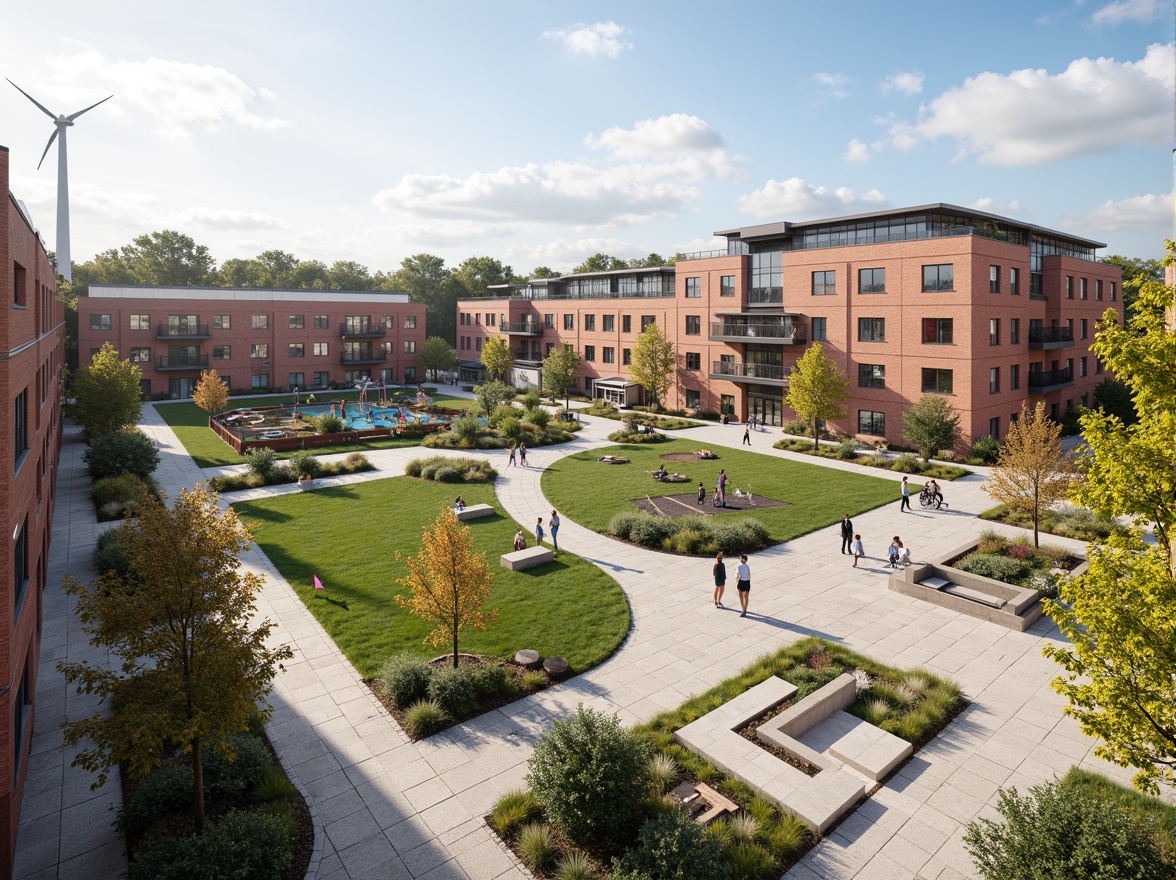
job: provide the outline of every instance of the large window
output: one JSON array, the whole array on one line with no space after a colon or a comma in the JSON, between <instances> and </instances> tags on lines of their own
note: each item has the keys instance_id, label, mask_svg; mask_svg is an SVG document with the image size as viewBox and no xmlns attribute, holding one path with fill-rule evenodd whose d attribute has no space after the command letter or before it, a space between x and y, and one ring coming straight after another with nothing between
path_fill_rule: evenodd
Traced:
<instances>
[{"instance_id":1,"label":"large window","mask_svg":"<svg viewBox=\"0 0 1176 880\"><path fill-rule=\"evenodd\" d=\"M922 393L953 394L953 371L945 369L922 368Z\"/></svg>"},{"instance_id":2,"label":"large window","mask_svg":"<svg viewBox=\"0 0 1176 880\"><path fill-rule=\"evenodd\" d=\"M701 335L701 316L686 315L685 318L685 335Z\"/></svg>"},{"instance_id":3,"label":"large window","mask_svg":"<svg viewBox=\"0 0 1176 880\"><path fill-rule=\"evenodd\" d=\"M544 327L547 329L554 329L555 327L554 317L555 317L553 313L545 313L544 316Z\"/></svg>"},{"instance_id":4,"label":"large window","mask_svg":"<svg viewBox=\"0 0 1176 880\"><path fill-rule=\"evenodd\" d=\"M213 360L229 360L231 357L231 346L227 345L214 345L212 348L212 356Z\"/></svg>"},{"instance_id":5,"label":"large window","mask_svg":"<svg viewBox=\"0 0 1176 880\"><path fill-rule=\"evenodd\" d=\"M879 436L885 436L885 415L883 412L859 410L858 415L858 433Z\"/></svg>"},{"instance_id":6,"label":"large window","mask_svg":"<svg viewBox=\"0 0 1176 880\"><path fill-rule=\"evenodd\" d=\"M923 320L923 344L951 344L953 340L953 319L933 318L928 318Z\"/></svg>"},{"instance_id":7,"label":"large window","mask_svg":"<svg viewBox=\"0 0 1176 880\"><path fill-rule=\"evenodd\" d=\"M885 365L863 364L859 364L859 369L858 386L864 388L885 388Z\"/></svg>"},{"instance_id":8,"label":"large window","mask_svg":"<svg viewBox=\"0 0 1176 880\"><path fill-rule=\"evenodd\" d=\"M403 350L405 354L411 354L416 352L416 340L403 340Z\"/></svg>"},{"instance_id":9,"label":"large window","mask_svg":"<svg viewBox=\"0 0 1176 880\"><path fill-rule=\"evenodd\" d=\"M991 293L1000 293L1000 267L996 265L990 265L989 288Z\"/></svg>"},{"instance_id":10,"label":"large window","mask_svg":"<svg viewBox=\"0 0 1176 880\"><path fill-rule=\"evenodd\" d=\"M111 316L108 314L90 314L90 330L107 331L111 330Z\"/></svg>"},{"instance_id":11,"label":"large window","mask_svg":"<svg viewBox=\"0 0 1176 880\"><path fill-rule=\"evenodd\" d=\"M687 389L685 392L685 401L687 409L700 409L700 391Z\"/></svg>"},{"instance_id":12,"label":"large window","mask_svg":"<svg viewBox=\"0 0 1176 880\"><path fill-rule=\"evenodd\" d=\"M252 315L251 328L254 330L264 330L268 329L268 315Z\"/></svg>"},{"instance_id":13,"label":"large window","mask_svg":"<svg viewBox=\"0 0 1176 880\"><path fill-rule=\"evenodd\" d=\"M627 366L631 365L631 349L625 347L622 351L622 365Z\"/></svg>"},{"instance_id":14,"label":"large window","mask_svg":"<svg viewBox=\"0 0 1176 880\"><path fill-rule=\"evenodd\" d=\"M720 297L733 297L735 294L735 276L731 275L726 275L720 277Z\"/></svg>"},{"instance_id":15,"label":"large window","mask_svg":"<svg viewBox=\"0 0 1176 880\"><path fill-rule=\"evenodd\" d=\"M316 315L312 317L312 329L322 330L329 329L329 317L326 315Z\"/></svg>"},{"instance_id":16,"label":"large window","mask_svg":"<svg viewBox=\"0 0 1176 880\"><path fill-rule=\"evenodd\" d=\"M227 330L231 329L231 315L213 315L213 330Z\"/></svg>"},{"instance_id":17,"label":"large window","mask_svg":"<svg viewBox=\"0 0 1176 880\"><path fill-rule=\"evenodd\" d=\"M885 268L859 269L859 293L882 293L886 291Z\"/></svg>"},{"instance_id":18,"label":"large window","mask_svg":"<svg viewBox=\"0 0 1176 880\"><path fill-rule=\"evenodd\" d=\"M269 375L262 373L256 373L252 375L251 386L253 390L261 390L269 388Z\"/></svg>"},{"instance_id":19,"label":"large window","mask_svg":"<svg viewBox=\"0 0 1176 880\"><path fill-rule=\"evenodd\" d=\"M696 371L701 369L701 354L697 352L687 352L685 358L686 368L687 370Z\"/></svg>"},{"instance_id":20,"label":"large window","mask_svg":"<svg viewBox=\"0 0 1176 880\"><path fill-rule=\"evenodd\" d=\"M885 318L858 318L858 340L864 342L885 342Z\"/></svg>"},{"instance_id":21,"label":"large window","mask_svg":"<svg viewBox=\"0 0 1176 880\"><path fill-rule=\"evenodd\" d=\"M292 358L299 358L304 357L304 343L290 343L288 346L288 356Z\"/></svg>"},{"instance_id":22,"label":"large window","mask_svg":"<svg viewBox=\"0 0 1176 880\"><path fill-rule=\"evenodd\" d=\"M251 345L251 359L261 359L268 358L268 344L255 344L257 343Z\"/></svg>"},{"instance_id":23,"label":"large window","mask_svg":"<svg viewBox=\"0 0 1176 880\"><path fill-rule=\"evenodd\" d=\"M417 329L417 315L406 315L403 320L403 329Z\"/></svg>"},{"instance_id":24,"label":"large window","mask_svg":"<svg viewBox=\"0 0 1176 880\"><path fill-rule=\"evenodd\" d=\"M642 333L649 325L656 323L656 316L652 315L642 315L640 319L640 325Z\"/></svg>"},{"instance_id":25,"label":"large window","mask_svg":"<svg viewBox=\"0 0 1176 880\"><path fill-rule=\"evenodd\" d=\"M585 332L595 332L596 328L596 318L595 314L585 314L583 317L583 328Z\"/></svg>"},{"instance_id":26,"label":"large window","mask_svg":"<svg viewBox=\"0 0 1176 880\"><path fill-rule=\"evenodd\" d=\"M566 331L570 331L574 330L575 318L574 314L565 314L563 317L563 329Z\"/></svg>"},{"instance_id":27,"label":"large window","mask_svg":"<svg viewBox=\"0 0 1176 880\"><path fill-rule=\"evenodd\" d=\"M149 363L151 359L151 349L148 347L135 347L130 349L129 359L130 363Z\"/></svg>"},{"instance_id":28,"label":"large window","mask_svg":"<svg viewBox=\"0 0 1176 880\"><path fill-rule=\"evenodd\" d=\"M816 296L823 295L832 295L836 293L836 272L832 270L826 271L817 271L812 273L812 295Z\"/></svg>"},{"instance_id":29,"label":"large window","mask_svg":"<svg viewBox=\"0 0 1176 880\"><path fill-rule=\"evenodd\" d=\"M320 371L312 373L313 385L316 388L326 388L329 384L329 371Z\"/></svg>"},{"instance_id":30,"label":"large window","mask_svg":"<svg viewBox=\"0 0 1176 880\"><path fill-rule=\"evenodd\" d=\"M288 328L291 329L299 329L297 330L305 329L305 315L290 315L288 321Z\"/></svg>"},{"instance_id":31,"label":"large window","mask_svg":"<svg viewBox=\"0 0 1176 880\"><path fill-rule=\"evenodd\" d=\"M954 291L954 264L923 265L923 276L922 291Z\"/></svg>"},{"instance_id":32,"label":"large window","mask_svg":"<svg viewBox=\"0 0 1176 880\"><path fill-rule=\"evenodd\" d=\"M686 292L685 294L687 298L699 298L701 295L701 281L700 277L686 277Z\"/></svg>"},{"instance_id":33,"label":"large window","mask_svg":"<svg viewBox=\"0 0 1176 880\"><path fill-rule=\"evenodd\" d=\"M782 303L782 251L752 253L751 259L750 288L748 292L748 303Z\"/></svg>"},{"instance_id":34,"label":"large window","mask_svg":"<svg viewBox=\"0 0 1176 880\"><path fill-rule=\"evenodd\" d=\"M328 356L328 342L316 342L312 344L312 354L315 356Z\"/></svg>"},{"instance_id":35,"label":"large window","mask_svg":"<svg viewBox=\"0 0 1176 880\"><path fill-rule=\"evenodd\" d=\"M811 319L812 337L812 341L825 341L827 338L827 318L823 317L815 317Z\"/></svg>"},{"instance_id":36,"label":"large window","mask_svg":"<svg viewBox=\"0 0 1176 880\"><path fill-rule=\"evenodd\" d=\"M615 315L610 314L602 315L602 328L603 332L615 332Z\"/></svg>"},{"instance_id":37,"label":"large window","mask_svg":"<svg viewBox=\"0 0 1176 880\"><path fill-rule=\"evenodd\" d=\"M150 330L150 319L149 315L143 314L132 314L130 317L130 330Z\"/></svg>"},{"instance_id":38,"label":"large window","mask_svg":"<svg viewBox=\"0 0 1176 880\"><path fill-rule=\"evenodd\" d=\"M293 372L288 374L288 386L292 389L305 389L305 374L302 372Z\"/></svg>"}]
</instances>

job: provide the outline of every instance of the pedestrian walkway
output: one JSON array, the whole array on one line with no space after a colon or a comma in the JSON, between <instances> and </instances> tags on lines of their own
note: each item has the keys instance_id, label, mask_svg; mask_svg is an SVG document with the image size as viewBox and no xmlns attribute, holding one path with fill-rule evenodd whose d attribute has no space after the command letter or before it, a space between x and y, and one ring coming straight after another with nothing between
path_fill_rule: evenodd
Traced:
<instances>
[{"instance_id":1,"label":"pedestrian walkway","mask_svg":"<svg viewBox=\"0 0 1176 880\"><path fill-rule=\"evenodd\" d=\"M633 631L614 657L583 675L419 742L410 743L264 554L254 548L244 559L245 566L266 576L258 611L279 623L274 640L291 644L296 656L275 679L269 734L282 761L314 807L317 851L308 877L335 880L368 877L491 880L529 875L496 841L482 819L502 793L522 784L533 742L580 703L618 714L627 725L642 721L731 676L758 657L811 634L829 638L891 665L926 667L960 681L972 706L786 875L791 880L876 877L939 880L976 876L960 841L965 824L994 805L998 786L1034 784L1078 762L1123 779L1128 775L1090 757L1093 741L1083 736L1047 683L1058 669L1041 656L1041 645L1059 637L1048 618L1021 634L886 590L885 545L897 530L918 560L927 552L961 543L987 526L974 515L989 505L980 474L947 485L951 511L898 513L898 474L894 504L854 517L871 555L855 570L841 553L837 524L752 556L753 590L748 618L712 605L709 561L661 554L601 537L564 517L560 548L592 560L619 581L632 607ZM527 524L553 508L540 489L543 470L569 453L604 446L617 422L588 417L573 443L530 450L528 467L506 467L506 451L452 453L487 456L499 470L498 497L508 516ZM204 478L153 407L145 408L143 429L160 443L164 460L157 476L170 496ZM93 511L83 493L68 514L69 526L54 533L75 572L94 539ZM445 451L414 448L370 451L375 472L330 479L341 483L395 477L411 458ZM743 426L713 425L680 432L703 446L738 448ZM878 476L886 472L770 449L770 432L753 434L754 452ZM115 877L120 869L97 848L87 877ZM60 824L32 846L69 852ZM297 491L295 485L233 493L238 498ZM18 864L31 863L29 839L23 830ZM59 648L59 660L87 647L73 641ZM27 787L26 806L53 786ZM63 768L68 790L77 771Z\"/></svg>"}]
</instances>

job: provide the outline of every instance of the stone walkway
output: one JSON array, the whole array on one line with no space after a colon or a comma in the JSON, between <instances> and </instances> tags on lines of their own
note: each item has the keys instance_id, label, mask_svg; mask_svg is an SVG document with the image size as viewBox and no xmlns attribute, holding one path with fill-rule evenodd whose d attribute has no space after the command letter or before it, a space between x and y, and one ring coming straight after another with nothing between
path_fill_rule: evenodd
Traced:
<instances>
[{"instance_id":1,"label":"stone walkway","mask_svg":"<svg viewBox=\"0 0 1176 880\"><path fill-rule=\"evenodd\" d=\"M276 638L293 646L296 656L276 679L269 732L283 763L312 802L318 834L309 878L465 878L481 880L530 876L501 846L481 820L501 793L521 785L532 744L553 722L583 704L619 714L627 725L641 721L733 675L756 658L807 635L820 635L894 666L925 666L959 681L973 705L785 876L791 880L827 878L951 880L976 876L960 840L967 821L993 814L998 786L1035 784L1078 763L1124 780L1130 775L1091 758L1093 741L1083 736L1047 683L1058 669L1041 656L1041 646L1060 637L1048 618L1021 634L887 591L884 550L896 530L920 560L924 549L956 546L986 527L974 515L991 504L977 474L945 486L951 511L898 513L898 480L893 504L854 518L871 557L855 570L841 553L837 525L752 556L753 587L749 618L713 608L708 561L671 556L617 543L564 519L560 547L593 561L616 578L629 598L634 619L630 636L614 657L583 675L418 743L410 743L284 580L256 548L245 563L266 576L259 612L279 622ZM91 711L91 705L51 684L52 662L89 652L56 585L62 571L89 576L95 531L84 471L66 478L66 457L75 465L80 442L73 437L62 465L52 584L46 591L46 646L37 706L37 774L29 777L17 857L17 877L116 877L123 868L120 840L98 819L85 834L74 833L73 815L92 820L118 799L114 785L88 799L88 780L57 752L59 720ZM591 418L573 443L531 451L529 468L507 468L505 451L485 452L501 473L496 492L505 511L520 524L551 512L539 484L543 467L572 452L604 445L616 422ZM209 475L195 466L153 407L145 408L143 429L159 442L164 460L157 475L169 496ZM338 483L396 476L421 448L369 452L378 471L331 479ZM744 427L712 425L681 432L702 447L739 447ZM879 476L884 472L772 450L771 433L753 434L751 451ZM298 490L288 485L235 494L233 499Z\"/></svg>"}]
</instances>

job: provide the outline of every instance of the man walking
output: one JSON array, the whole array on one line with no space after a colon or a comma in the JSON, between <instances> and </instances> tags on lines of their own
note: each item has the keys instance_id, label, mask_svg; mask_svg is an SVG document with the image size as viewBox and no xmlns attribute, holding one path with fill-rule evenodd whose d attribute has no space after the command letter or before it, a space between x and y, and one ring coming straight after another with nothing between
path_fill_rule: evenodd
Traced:
<instances>
[{"instance_id":1,"label":"man walking","mask_svg":"<svg viewBox=\"0 0 1176 880\"><path fill-rule=\"evenodd\" d=\"M558 543L558 532L560 525L560 519L556 510L552 509L549 523L552 543L556 552L559 552Z\"/></svg>"},{"instance_id":2,"label":"man walking","mask_svg":"<svg viewBox=\"0 0 1176 880\"><path fill-rule=\"evenodd\" d=\"M841 523L841 531L842 543L841 550L842 554L850 552L854 534L853 530L853 526L848 514L845 514Z\"/></svg>"},{"instance_id":3,"label":"man walking","mask_svg":"<svg viewBox=\"0 0 1176 880\"><path fill-rule=\"evenodd\" d=\"M743 436L743 445L750 445L750 425L745 426L745 432Z\"/></svg>"},{"instance_id":4,"label":"man walking","mask_svg":"<svg viewBox=\"0 0 1176 880\"><path fill-rule=\"evenodd\" d=\"M748 563L748 557L742 554L740 558L740 563L737 568L737 587L738 595L742 611L739 617L746 617L750 590L750 569Z\"/></svg>"},{"instance_id":5,"label":"man walking","mask_svg":"<svg viewBox=\"0 0 1176 880\"><path fill-rule=\"evenodd\" d=\"M910 510L910 492L908 482L908 477L904 476L902 479L901 488L901 496L900 512Z\"/></svg>"}]
</instances>

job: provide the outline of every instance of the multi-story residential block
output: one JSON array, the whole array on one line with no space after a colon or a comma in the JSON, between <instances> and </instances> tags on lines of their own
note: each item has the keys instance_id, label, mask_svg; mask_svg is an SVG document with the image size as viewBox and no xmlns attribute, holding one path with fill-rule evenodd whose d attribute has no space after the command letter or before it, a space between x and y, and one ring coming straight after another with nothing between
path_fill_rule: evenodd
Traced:
<instances>
[{"instance_id":1,"label":"multi-story residential block","mask_svg":"<svg viewBox=\"0 0 1176 880\"><path fill-rule=\"evenodd\" d=\"M412 383L419 379L415 358L426 337L424 305L410 302L407 294L357 291L238 289L106 285L90 285L88 297L79 298L79 356L82 367L108 341L142 369L145 396L190 398L202 371L212 369L234 390L320 389L351 386L365 377L384 383Z\"/></svg>"},{"instance_id":2,"label":"multi-story residential block","mask_svg":"<svg viewBox=\"0 0 1176 880\"><path fill-rule=\"evenodd\" d=\"M925 394L944 394L961 417L964 436L1003 436L1024 402L1044 401L1055 419L1080 402L1088 405L1104 371L1090 350L1097 321L1108 308L1122 314L1120 268L1095 261L1100 242L965 208L938 204L799 223L783 222L719 231L728 243L725 251L688 255L670 269L626 270L534 280L501 292L501 298L458 302L459 354L474 359L488 334L507 335L518 359L534 364L555 344L571 344L582 354L584 393L632 403L638 395L626 370L627 357L645 323L656 321L677 345L680 370L667 402L670 407L711 410L777 427L795 416L782 400L791 368L812 342L820 341L850 380L848 416L828 426L835 431L901 440L901 413Z\"/></svg>"},{"instance_id":3,"label":"multi-story residential block","mask_svg":"<svg viewBox=\"0 0 1176 880\"><path fill-rule=\"evenodd\" d=\"M6 401L9 441L0 457L0 507L10 543L7 563L0 571L0 813L0 875L7 876L12 867L37 693L37 675L41 638L42 596L47 573L61 437L60 386L64 364L64 309L57 296L55 271L26 211L9 191L9 151L0 146L0 185L8 196L6 210L0 212L0 264L4 266L3 288L7 305L6 320L0 323L4 358L0 360L0 393Z\"/></svg>"}]
</instances>

